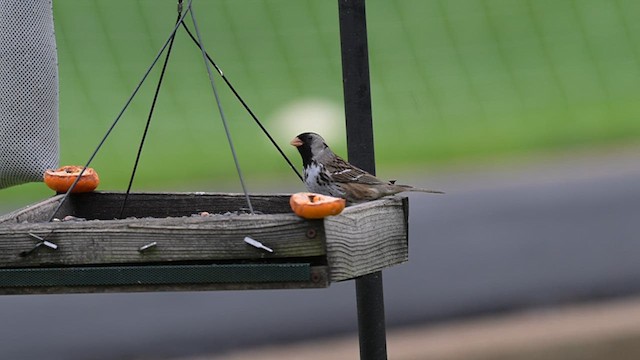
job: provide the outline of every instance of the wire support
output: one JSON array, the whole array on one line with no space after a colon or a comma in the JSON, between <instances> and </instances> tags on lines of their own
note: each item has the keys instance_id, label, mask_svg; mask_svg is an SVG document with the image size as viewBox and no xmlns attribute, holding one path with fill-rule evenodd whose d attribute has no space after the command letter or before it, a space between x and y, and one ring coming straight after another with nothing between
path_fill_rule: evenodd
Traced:
<instances>
[{"instance_id":1,"label":"wire support","mask_svg":"<svg viewBox=\"0 0 640 360\"><path fill-rule=\"evenodd\" d=\"M121 110L91 155L76 179L67 191L52 213L48 221L52 221L57 213L63 205L74 188L101 148L117 124L150 73L171 41L175 36L177 30L189 11L185 11L179 19L179 22L174 27L169 36L159 51L150 65ZM193 0L189 0L187 7L189 9L191 8L191 4Z\"/></svg>"},{"instance_id":2,"label":"wire support","mask_svg":"<svg viewBox=\"0 0 640 360\"><path fill-rule=\"evenodd\" d=\"M234 87L225 75L221 68L216 64L209 54L205 51L206 58L211 63L237 99L253 119L262 131L267 137L297 176L302 182L304 180L301 174L267 130L255 114ZM191 32L186 23L182 22L183 27L195 44L197 46L202 50L202 47L198 41Z\"/></svg>"},{"instance_id":3,"label":"wire support","mask_svg":"<svg viewBox=\"0 0 640 360\"><path fill-rule=\"evenodd\" d=\"M175 39L175 33L174 33L169 43L162 68L159 77L152 102L143 133L136 156L134 164L125 195L120 212L120 218L123 218L125 209L137 170L144 144L146 139L157 101L162 84ZM179 9L176 23L179 24L182 13L182 9ZM183 3L181 0L179 4Z\"/></svg>"},{"instance_id":4,"label":"wire support","mask_svg":"<svg viewBox=\"0 0 640 360\"><path fill-rule=\"evenodd\" d=\"M235 149L222 106L215 84L212 70L208 61L207 60L207 55L203 45L202 39L193 9L190 1L187 7L189 13L192 20L196 35L203 58L213 92L227 138L241 185L250 213L253 214L254 212L248 192L246 188L244 180Z\"/></svg>"}]
</instances>

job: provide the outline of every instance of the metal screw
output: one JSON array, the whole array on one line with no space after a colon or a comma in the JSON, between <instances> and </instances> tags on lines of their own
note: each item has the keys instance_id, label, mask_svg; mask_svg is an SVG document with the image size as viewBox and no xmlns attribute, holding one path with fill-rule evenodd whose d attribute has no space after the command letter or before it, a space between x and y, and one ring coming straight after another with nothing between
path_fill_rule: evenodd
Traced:
<instances>
[{"instance_id":1,"label":"metal screw","mask_svg":"<svg viewBox=\"0 0 640 360\"><path fill-rule=\"evenodd\" d=\"M273 253L273 249L270 248L264 245L260 242L256 240L249 237L245 237L244 240L244 242L259 249L262 249L267 251L271 253Z\"/></svg>"},{"instance_id":2,"label":"metal screw","mask_svg":"<svg viewBox=\"0 0 640 360\"><path fill-rule=\"evenodd\" d=\"M154 241L154 242L149 243L140 247L138 250L138 252L142 253L156 246L157 246L157 242Z\"/></svg>"},{"instance_id":3,"label":"metal screw","mask_svg":"<svg viewBox=\"0 0 640 360\"><path fill-rule=\"evenodd\" d=\"M321 275L315 272L314 271L311 275L311 280L313 283L317 283L321 281L322 279Z\"/></svg>"},{"instance_id":4,"label":"metal screw","mask_svg":"<svg viewBox=\"0 0 640 360\"><path fill-rule=\"evenodd\" d=\"M29 236L37 240L39 240L40 241L33 246L30 250L23 251L19 253L20 258L21 257L25 257L31 254L36 251L36 250L42 246L45 246L51 249L56 250L57 250L58 246L56 244L46 240L42 237L32 233L28 233Z\"/></svg>"},{"instance_id":5,"label":"metal screw","mask_svg":"<svg viewBox=\"0 0 640 360\"><path fill-rule=\"evenodd\" d=\"M306 237L310 239L312 239L316 237L317 236L317 232L315 228L309 228L306 233Z\"/></svg>"}]
</instances>

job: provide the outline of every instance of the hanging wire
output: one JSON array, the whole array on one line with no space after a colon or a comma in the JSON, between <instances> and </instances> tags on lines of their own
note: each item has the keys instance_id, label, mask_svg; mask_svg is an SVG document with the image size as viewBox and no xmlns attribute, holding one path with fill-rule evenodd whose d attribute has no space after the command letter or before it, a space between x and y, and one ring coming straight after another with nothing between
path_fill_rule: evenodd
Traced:
<instances>
[{"instance_id":1,"label":"hanging wire","mask_svg":"<svg viewBox=\"0 0 640 360\"><path fill-rule=\"evenodd\" d=\"M244 180L235 149L233 143L228 127L224 113L217 91L214 80L212 71L207 60L207 56L203 44L199 29L192 6L191 1L188 5L188 11L190 14L194 27L205 65L220 115L233 158L235 165L250 213L253 214L254 212L244 181Z\"/></svg>"},{"instance_id":2,"label":"hanging wire","mask_svg":"<svg viewBox=\"0 0 640 360\"><path fill-rule=\"evenodd\" d=\"M165 42L157 54L149 67L126 102L124 106L115 119L84 166L75 180L65 194L54 210L49 219L51 222L55 217L55 216L67 199L72 190L73 190L84 173L86 169L90 165L97 153L103 145L108 137L119 121L137 93L164 51L174 37L177 30L188 12L186 10L179 19L179 22L176 24L171 32L169 37ZM189 0L187 7L190 9L193 0Z\"/></svg>"},{"instance_id":3,"label":"hanging wire","mask_svg":"<svg viewBox=\"0 0 640 360\"><path fill-rule=\"evenodd\" d=\"M161 86L163 81L175 38L175 32L174 32L169 44L161 71L152 102L141 140L139 146L134 164L131 175L120 212L120 218L123 217L126 206L135 176L141 155L155 107ZM182 0L180 0L178 4L178 14L176 22L179 25L182 14Z\"/></svg>"},{"instance_id":4,"label":"hanging wire","mask_svg":"<svg viewBox=\"0 0 640 360\"><path fill-rule=\"evenodd\" d=\"M164 51L168 48L162 70L145 127L123 203L120 214L122 217L133 182L154 109L159 91L164 75L177 30L181 24L195 45L201 50L214 94L223 123L232 154L249 209L253 214L253 209L244 181L235 150L213 78L209 63L214 66L231 91L285 160L301 181L303 177L263 125L218 66L204 49L192 6L193 0L189 0L186 11L182 13L182 0L178 0L178 19L175 26L167 39L119 113L80 172L79 176L74 181L54 210L48 221L52 221L57 213L66 201L69 195L93 160L119 121ZM184 21L188 12L191 16L196 34L195 37Z\"/></svg>"},{"instance_id":5,"label":"hanging wire","mask_svg":"<svg viewBox=\"0 0 640 360\"><path fill-rule=\"evenodd\" d=\"M244 100L239 94L220 68L205 50L206 59L212 64L238 100L260 128L270 141L276 148L280 154L285 160L300 180L304 181L303 177L273 138L260 121ZM201 45L191 32L186 23L182 22L183 27L195 44L197 46L202 49Z\"/></svg>"}]
</instances>

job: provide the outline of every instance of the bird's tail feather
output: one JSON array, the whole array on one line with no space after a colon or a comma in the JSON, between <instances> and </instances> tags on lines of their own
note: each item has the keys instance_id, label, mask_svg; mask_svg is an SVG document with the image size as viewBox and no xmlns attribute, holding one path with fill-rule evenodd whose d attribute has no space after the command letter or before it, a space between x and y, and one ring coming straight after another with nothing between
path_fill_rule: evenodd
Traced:
<instances>
[{"instance_id":1,"label":"bird's tail feather","mask_svg":"<svg viewBox=\"0 0 640 360\"><path fill-rule=\"evenodd\" d=\"M409 191L420 192L421 192L437 194L445 194L445 192L437 190L424 189L418 188L411 188L407 190Z\"/></svg>"},{"instance_id":2,"label":"bird's tail feather","mask_svg":"<svg viewBox=\"0 0 640 360\"><path fill-rule=\"evenodd\" d=\"M401 187L405 190L403 191L421 192L437 194L445 194L445 192L437 190L432 190L428 189L418 188L412 186L406 185L395 185Z\"/></svg>"}]
</instances>

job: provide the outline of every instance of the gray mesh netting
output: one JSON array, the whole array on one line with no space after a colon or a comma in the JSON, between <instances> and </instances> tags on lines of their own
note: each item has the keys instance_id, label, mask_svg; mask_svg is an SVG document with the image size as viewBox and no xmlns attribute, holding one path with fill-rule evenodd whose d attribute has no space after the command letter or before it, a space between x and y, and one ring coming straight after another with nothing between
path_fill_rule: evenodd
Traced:
<instances>
[{"instance_id":1,"label":"gray mesh netting","mask_svg":"<svg viewBox=\"0 0 640 360\"><path fill-rule=\"evenodd\" d=\"M57 58L53 22L52 0L0 0L0 189L23 183L42 180L45 169L57 167L59 155L58 116L58 81Z\"/></svg>"}]
</instances>

